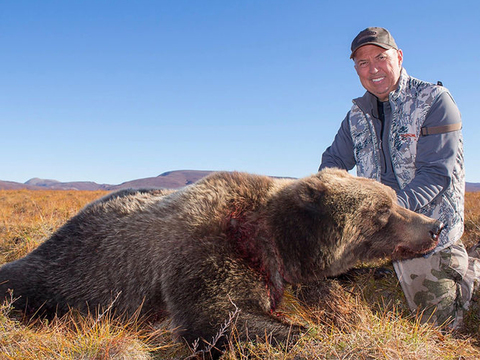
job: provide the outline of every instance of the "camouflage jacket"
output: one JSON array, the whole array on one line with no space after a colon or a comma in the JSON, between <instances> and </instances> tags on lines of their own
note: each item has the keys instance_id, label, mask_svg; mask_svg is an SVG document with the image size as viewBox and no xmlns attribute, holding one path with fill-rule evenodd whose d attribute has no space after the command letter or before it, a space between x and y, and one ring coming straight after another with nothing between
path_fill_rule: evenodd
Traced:
<instances>
[{"instance_id":1,"label":"camouflage jacket","mask_svg":"<svg viewBox=\"0 0 480 360\"><path fill-rule=\"evenodd\" d=\"M410 77L403 68L400 78L398 89L390 94L389 100L392 111L392 122L388 142L393 169L401 190L414 179L416 173L416 163L417 143L421 133L424 121L431 106L440 95L449 91L442 86L438 86ZM455 164L448 187L443 191L428 204L416 211L442 221L446 226L440 237L440 241L436 252L458 241L463 233L464 196L465 178L463 164L463 141L460 135ZM349 115L349 123L357 172L359 176L371 178L381 181L380 147L374 128L371 115L364 112L354 103Z\"/></svg>"}]
</instances>

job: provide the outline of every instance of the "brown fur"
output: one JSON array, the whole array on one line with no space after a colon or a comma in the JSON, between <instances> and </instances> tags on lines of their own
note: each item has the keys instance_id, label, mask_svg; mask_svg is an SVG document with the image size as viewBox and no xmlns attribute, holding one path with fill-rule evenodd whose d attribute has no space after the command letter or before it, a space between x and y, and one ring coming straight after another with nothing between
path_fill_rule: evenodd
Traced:
<instances>
[{"instance_id":1,"label":"brown fur","mask_svg":"<svg viewBox=\"0 0 480 360\"><path fill-rule=\"evenodd\" d=\"M13 288L17 307L33 311L42 308L45 313L64 312L73 307L83 312L112 305L117 314L132 314L141 306L143 314L151 316L169 316L176 331L190 343L199 338L210 342L235 306L239 309L236 326L242 337L264 337L266 332L281 342L289 338L292 328L272 315L282 298L285 284L307 283L344 272L359 262L385 257L402 258L426 252L433 248L441 227L438 222L399 207L392 190L374 181L354 177L343 171L330 169L299 180L279 179L242 173L216 173L176 192L156 191L124 191L110 195L87 206L37 249L21 259L0 268L0 297Z\"/></svg>"}]
</instances>

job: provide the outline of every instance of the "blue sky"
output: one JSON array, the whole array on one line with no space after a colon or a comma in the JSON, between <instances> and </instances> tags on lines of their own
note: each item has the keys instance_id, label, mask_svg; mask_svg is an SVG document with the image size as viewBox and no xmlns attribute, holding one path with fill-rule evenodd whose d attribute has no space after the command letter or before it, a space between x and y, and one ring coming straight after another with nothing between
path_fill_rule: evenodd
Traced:
<instances>
[{"instance_id":1,"label":"blue sky","mask_svg":"<svg viewBox=\"0 0 480 360\"><path fill-rule=\"evenodd\" d=\"M402 1L364 2L356 1L214 0L128 1L84 0L42 1L0 0L0 155L0 179L21 182L36 177L65 181L84 180L113 184L144 177L156 176L165 171L185 169L204 170L236 170L269 175L300 177L316 172L324 149L331 143L340 123L351 106L351 99L364 93L349 57L350 42L359 31L369 26L383 26L391 31L404 54L404 65L410 75L432 82L441 80L454 96L463 116L467 181L480 183L480 119L478 108L480 100L480 1Z\"/></svg>"}]
</instances>

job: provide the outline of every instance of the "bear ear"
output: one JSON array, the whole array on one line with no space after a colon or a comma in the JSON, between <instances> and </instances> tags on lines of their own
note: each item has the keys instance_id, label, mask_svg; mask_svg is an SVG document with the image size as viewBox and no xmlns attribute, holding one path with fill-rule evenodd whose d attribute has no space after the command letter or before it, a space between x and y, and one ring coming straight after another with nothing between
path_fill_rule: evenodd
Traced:
<instances>
[{"instance_id":1,"label":"bear ear","mask_svg":"<svg viewBox=\"0 0 480 360\"><path fill-rule=\"evenodd\" d=\"M319 179L308 179L312 181L301 182L295 189L296 193L295 195L297 206L306 210L311 211L318 213L322 208L321 204L323 201L326 191L326 186L319 181Z\"/></svg>"}]
</instances>

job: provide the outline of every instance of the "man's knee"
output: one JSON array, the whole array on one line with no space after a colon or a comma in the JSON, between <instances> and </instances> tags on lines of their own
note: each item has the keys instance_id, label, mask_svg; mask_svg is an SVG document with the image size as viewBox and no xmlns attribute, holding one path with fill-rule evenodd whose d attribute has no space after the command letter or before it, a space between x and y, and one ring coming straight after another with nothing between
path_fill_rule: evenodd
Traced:
<instances>
[{"instance_id":1,"label":"man's knee","mask_svg":"<svg viewBox=\"0 0 480 360\"><path fill-rule=\"evenodd\" d=\"M468 269L468 256L463 245L459 243L429 256L429 257L409 260L396 264L395 269L405 295L409 306L412 311L421 313L423 321L427 321L442 325L452 321L463 314L464 305L466 296L461 284Z\"/></svg>"}]
</instances>

